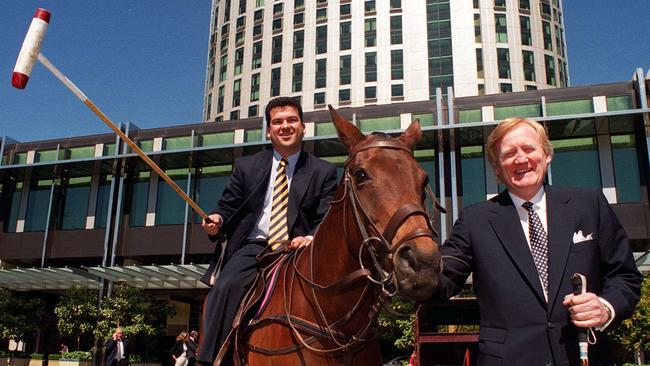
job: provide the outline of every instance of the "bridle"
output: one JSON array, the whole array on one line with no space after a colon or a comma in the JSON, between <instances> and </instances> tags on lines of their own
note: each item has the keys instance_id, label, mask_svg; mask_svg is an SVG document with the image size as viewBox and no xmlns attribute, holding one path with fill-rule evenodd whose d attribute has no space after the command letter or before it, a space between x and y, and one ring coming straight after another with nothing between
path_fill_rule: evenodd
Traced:
<instances>
[{"instance_id":1,"label":"bridle","mask_svg":"<svg viewBox=\"0 0 650 366\"><path fill-rule=\"evenodd\" d=\"M279 322L289 327L299 343L280 349L267 349L248 344L249 351L272 355L291 353L303 347L318 353L346 353L357 348L369 339L376 336L373 327L380 312L397 293L394 283L395 274L392 262L393 255L404 243L419 237L429 237L435 242L438 235L431 223L432 214L426 202L426 198L431 199L435 207L441 209L431 190L430 186L426 185L423 206L412 203L405 204L393 213L382 233L371 218L359 197L350 173L350 164L359 152L375 148L395 149L414 154L404 143L396 139L373 141L353 148L345 164L344 179L344 191L340 198L331 202L331 206L343 204L343 221L344 235L350 252L358 258L359 268L334 283L324 286L314 282L314 248L310 245L310 273L308 277L298 269L299 258L307 251L301 251L292 257L291 261L296 275L289 279L285 270L284 275L285 291L288 283L289 292L284 291L285 314L274 315L251 324L252 328L273 322ZM352 308L344 315L335 321L329 323L316 296L316 291L331 292L346 288L361 280L366 280L364 288ZM291 315L291 306L292 290L296 276L311 289L314 312L322 325ZM337 329L349 321L359 310L372 290L378 293L362 326L353 334L347 334ZM350 235L347 230L346 222L348 206L351 208L356 226L363 240L356 254L350 246ZM404 222L412 216L424 216L427 224L426 228L419 227L405 234L394 245L395 234ZM311 345L319 339L333 342L335 346L328 348L316 348ZM364 252L370 259L370 266L364 265Z\"/></svg>"}]
</instances>

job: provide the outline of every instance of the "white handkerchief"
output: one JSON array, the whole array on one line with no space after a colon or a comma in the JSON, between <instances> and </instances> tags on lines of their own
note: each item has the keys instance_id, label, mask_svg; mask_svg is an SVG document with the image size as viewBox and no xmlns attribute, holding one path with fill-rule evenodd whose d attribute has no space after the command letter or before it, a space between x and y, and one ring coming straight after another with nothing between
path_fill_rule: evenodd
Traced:
<instances>
[{"instance_id":1,"label":"white handkerchief","mask_svg":"<svg viewBox=\"0 0 650 366\"><path fill-rule=\"evenodd\" d=\"M588 234L586 237L584 235L581 229L573 234L573 243L575 244L586 241L591 240L593 240L593 233Z\"/></svg>"}]
</instances>

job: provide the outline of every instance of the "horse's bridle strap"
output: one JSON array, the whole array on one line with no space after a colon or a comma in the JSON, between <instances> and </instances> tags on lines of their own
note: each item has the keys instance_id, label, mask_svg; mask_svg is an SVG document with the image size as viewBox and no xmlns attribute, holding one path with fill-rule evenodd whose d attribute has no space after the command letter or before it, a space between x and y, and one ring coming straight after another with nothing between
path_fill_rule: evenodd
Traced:
<instances>
[{"instance_id":1,"label":"horse's bridle strap","mask_svg":"<svg viewBox=\"0 0 650 366\"><path fill-rule=\"evenodd\" d=\"M401 207L394 213L386 227L383 233L383 237L390 243L392 242L395 234L398 229L406 219L413 215L421 215L425 217L428 224L428 215L422 210L420 206L410 203Z\"/></svg>"}]
</instances>

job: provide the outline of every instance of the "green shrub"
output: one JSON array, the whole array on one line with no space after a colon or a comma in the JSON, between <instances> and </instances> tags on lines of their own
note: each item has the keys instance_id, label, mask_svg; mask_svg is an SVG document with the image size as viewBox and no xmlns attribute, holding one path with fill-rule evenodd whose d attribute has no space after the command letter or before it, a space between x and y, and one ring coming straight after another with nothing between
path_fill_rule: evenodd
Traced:
<instances>
[{"instance_id":1,"label":"green shrub","mask_svg":"<svg viewBox=\"0 0 650 366\"><path fill-rule=\"evenodd\" d=\"M58 354L49 354L48 356L48 360L60 360L62 357L62 355L57 353Z\"/></svg>"},{"instance_id":2,"label":"green shrub","mask_svg":"<svg viewBox=\"0 0 650 366\"><path fill-rule=\"evenodd\" d=\"M129 360L128 360L130 364L137 363L143 363L143 359L141 355L137 354L130 354L129 356Z\"/></svg>"},{"instance_id":3,"label":"green shrub","mask_svg":"<svg viewBox=\"0 0 650 366\"><path fill-rule=\"evenodd\" d=\"M44 358L44 354L34 353L32 355L31 353L31 358L35 360L43 360Z\"/></svg>"},{"instance_id":4,"label":"green shrub","mask_svg":"<svg viewBox=\"0 0 650 366\"><path fill-rule=\"evenodd\" d=\"M61 357L62 360L81 360L79 361L88 360L92 360L92 353L88 351L75 351L71 352L64 353Z\"/></svg>"}]
</instances>

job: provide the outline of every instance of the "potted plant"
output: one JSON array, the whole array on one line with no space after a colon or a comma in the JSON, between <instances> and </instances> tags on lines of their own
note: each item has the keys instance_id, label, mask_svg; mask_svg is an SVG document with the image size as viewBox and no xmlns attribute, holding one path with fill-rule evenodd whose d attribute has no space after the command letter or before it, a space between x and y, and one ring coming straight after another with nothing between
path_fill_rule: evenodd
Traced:
<instances>
[{"instance_id":1,"label":"potted plant","mask_svg":"<svg viewBox=\"0 0 650 366\"><path fill-rule=\"evenodd\" d=\"M67 352L62 354L59 362L59 366L92 366L92 362L93 354L88 351L74 351L72 352Z\"/></svg>"}]
</instances>

